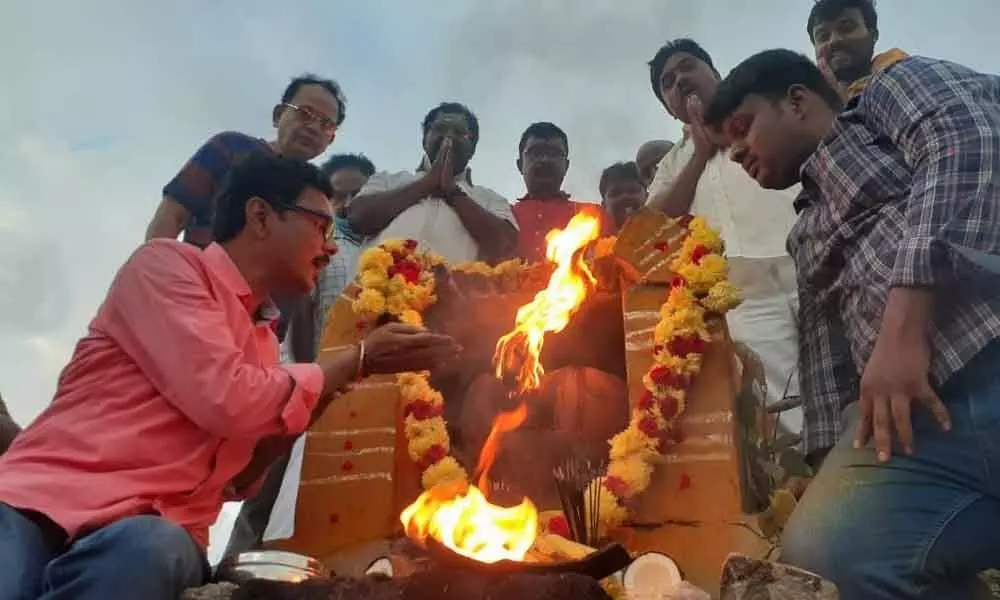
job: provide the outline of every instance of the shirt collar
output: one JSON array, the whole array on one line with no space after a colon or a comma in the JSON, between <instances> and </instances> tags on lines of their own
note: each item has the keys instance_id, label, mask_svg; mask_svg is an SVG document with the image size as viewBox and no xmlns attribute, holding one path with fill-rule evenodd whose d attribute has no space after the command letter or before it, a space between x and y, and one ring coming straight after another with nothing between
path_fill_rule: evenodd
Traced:
<instances>
[{"instance_id":1,"label":"shirt collar","mask_svg":"<svg viewBox=\"0 0 1000 600\"><path fill-rule=\"evenodd\" d=\"M527 193L516 201L519 202L524 202L534 200L542 202L557 201L570 201L571 195L563 191L560 191L557 195L545 198L529 198Z\"/></svg>"},{"instance_id":2,"label":"shirt collar","mask_svg":"<svg viewBox=\"0 0 1000 600\"><path fill-rule=\"evenodd\" d=\"M247 311L253 315L255 321L263 321L275 324L280 316L280 312L274 303L269 299L265 300L259 307L254 308L254 296L247 281L225 249L217 243L212 243L203 250L203 261L230 292L236 296Z\"/></svg>"}]
</instances>

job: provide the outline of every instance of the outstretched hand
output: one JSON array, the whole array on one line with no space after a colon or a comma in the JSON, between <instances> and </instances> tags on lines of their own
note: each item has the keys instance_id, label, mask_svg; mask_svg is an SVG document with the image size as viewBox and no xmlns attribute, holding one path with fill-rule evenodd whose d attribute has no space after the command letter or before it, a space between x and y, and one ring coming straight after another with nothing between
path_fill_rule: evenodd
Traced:
<instances>
[{"instance_id":1,"label":"outstretched hand","mask_svg":"<svg viewBox=\"0 0 1000 600\"><path fill-rule=\"evenodd\" d=\"M371 331L365 339L365 348L364 369L367 374L386 374L412 371L429 370L456 358L461 349L451 336L432 333L424 328L398 323L390 323Z\"/></svg>"}]
</instances>

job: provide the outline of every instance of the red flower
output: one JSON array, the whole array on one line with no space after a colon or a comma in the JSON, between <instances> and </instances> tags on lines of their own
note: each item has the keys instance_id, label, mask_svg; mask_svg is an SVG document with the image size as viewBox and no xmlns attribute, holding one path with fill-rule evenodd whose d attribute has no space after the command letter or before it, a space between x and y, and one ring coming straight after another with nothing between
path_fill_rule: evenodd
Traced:
<instances>
[{"instance_id":1,"label":"red flower","mask_svg":"<svg viewBox=\"0 0 1000 600\"><path fill-rule=\"evenodd\" d=\"M650 370L649 374L654 383L658 385L678 389L682 389L686 388L689 382L689 378L682 373L678 373L663 365L659 365Z\"/></svg>"},{"instance_id":2,"label":"red flower","mask_svg":"<svg viewBox=\"0 0 1000 600\"><path fill-rule=\"evenodd\" d=\"M703 245L698 244L692 251L691 259L694 264L699 265L703 257L709 254L709 250Z\"/></svg>"},{"instance_id":3,"label":"red flower","mask_svg":"<svg viewBox=\"0 0 1000 600\"><path fill-rule=\"evenodd\" d=\"M443 445L435 444L429 448L426 454L422 458L419 464L420 470L425 470L442 460L447 456L447 451Z\"/></svg>"},{"instance_id":4,"label":"red flower","mask_svg":"<svg viewBox=\"0 0 1000 600\"><path fill-rule=\"evenodd\" d=\"M356 322L355 326L357 330L362 331L366 329L367 328L367 324L364 320L360 320Z\"/></svg>"},{"instance_id":5,"label":"red flower","mask_svg":"<svg viewBox=\"0 0 1000 600\"><path fill-rule=\"evenodd\" d=\"M680 337L670 340L667 345L668 351L675 356L684 357L690 354L699 354L704 353L705 343L701 338L696 335L686 337Z\"/></svg>"},{"instance_id":6,"label":"red flower","mask_svg":"<svg viewBox=\"0 0 1000 600\"><path fill-rule=\"evenodd\" d=\"M572 536L571 531L567 519L562 513L551 518L548 523L548 531L552 533L568 539Z\"/></svg>"},{"instance_id":7,"label":"red flower","mask_svg":"<svg viewBox=\"0 0 1000 600\"><path fill-rule=\"evenodd\" d=\"M678 490L685 490L690 488L692 483L690 476L683 472L680 476Z\"/></svg>"},{"instance_id":8,"label":"red flower","mask_svg":"<svg viewBox=\"0 0 1000 600\"><path fill-rule=\"evenodd\" d=\"M350 472L354 467L353 463L350 461L345 461L342 465L342 470L346 472Z\"/></svg>"},{"instance_id":9,"label":"red flower","mask_svg":"<svg viewBox=\"0 0 1000 600\"><path fill-rule=\"evenodd\" d=\"M353 448L353 444L350 440L346 441L345 442L343 447L345 451L351 451Z\"/></svg>"},{"instance_id":10,"label":"red flower","mask_svg":"<svg viewBox=\"0 0 1000 600\"><path fill-rule=\"evenodd\" d=\"M416 249L418 245L418 241L413 239L408 239L404 241L404 246L407 250L412 251Z\"/></svg>"},{"instance_id":11,"label":"red flower","mask_svg":"<svg viewBox=\"0 0 1000 600\"><path fill-rule=\"evenodd\" d=\"M666 252L669 250L669 246L665 241L660 241L655 243L653 247L657 250L661 252Z\"/></svg>"},{"instance_id":12,"label":"red flower","mask_svg":"<svg viewBox=\"0 0 1000 600\"><path fill-rule=\"evenodd\" d=\"M667 396L661 399L660 398L659 408L660 406L660 411L664 419L671 420L679 414L679 403L673 396Z\"/></svg>"},{"instance_id":13,"label":"red flower","mask_svg":"<svg viewBox=\"0 0 1000 600\"><path fill-rule=\"evenodd\" d=\"M605 478L603 483L604 487L610 491L611 493L620 498L624 498L627 494L628 488L624 480L618 477L610 476Z\"/></svg>"},{"instance_id":14,"label":"red flower","mask_svg":"<svg viewBox=\"0 0 1000 600\"><path fill-rule=\"evenodd\" d=\"M640 399L637 404L638 408L645 411L651 409L656 403L656 398L652 394L652 393L646 390Z\"/></svg>"},{"instance_id":15,"label":"red flower","mask_svg":"<svg viewBox=\"0 0 1000 600\"><path fill-rule=\"evenodd\" d=\"M649 437L654 438L659 438L661 433L659 426L655 418L647 416L640 420L638 427L640 431Z\"/></svg>"},{"instance_id":16,"label":"red flower","mask_svg":"<svg viewBox=\"0 0 1000 600\"><path fill-rule=\"evenodd\" d=\"M409 403L404 408L404 418L411 416L418 420L425 420L443 415L443 405L435 405L423 399L419 399Z\"/></svg>"},{"instance_id":17,"label":"red flower","mask_svg":"<svg viewBox=\"0 0 1000 600\"><path fill-rule=\"evenodd\" d=\"M670 284L671 287L681 287L687 284L686 279L681 276L677 275L671 279Z\"/></svg>"},{"instance_id":18,"label":"red flower","mask_svg":"<svg viewBox=\"0 0 1000 600\"><path fill-rule=\"evenodd\" d=\"M418 283L421 270L420 265L413 261L408 259L401 259L388 268L387 274L390 278L396 275L402 275L405 281L412 284Z\"/></svg>"}]
</instances>

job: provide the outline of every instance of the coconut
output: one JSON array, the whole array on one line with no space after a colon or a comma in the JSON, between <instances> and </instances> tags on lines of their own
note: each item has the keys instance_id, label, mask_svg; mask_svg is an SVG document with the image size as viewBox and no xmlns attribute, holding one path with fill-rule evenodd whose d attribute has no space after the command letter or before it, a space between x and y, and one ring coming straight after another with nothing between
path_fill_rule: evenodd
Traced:
<instances>
[{"instance_id":1,"label":"coconut","mask_svg":"<svg viewBox=\"0 0 1000 600\"><path fill-rule=\"evenodd\" d=\"M364 575L382 575L386 577L392 577L394 573L394 569L391 560L387 557L380 557L371 563L367 568Z\"/></svg>"},{"instance_id":2,"label":"coconut","mask_svg":"<svg viewBox=\"0 0 1000 600\"><path fill-rule=\"evenodd\" d=\"M683 581L682 576L675 562L667 555L656 552L648 552L637 557L624 572L623 577L624 587L630 592L651 592L656 591L663 592L676 588Z\"/></svg>"}]
</instances>

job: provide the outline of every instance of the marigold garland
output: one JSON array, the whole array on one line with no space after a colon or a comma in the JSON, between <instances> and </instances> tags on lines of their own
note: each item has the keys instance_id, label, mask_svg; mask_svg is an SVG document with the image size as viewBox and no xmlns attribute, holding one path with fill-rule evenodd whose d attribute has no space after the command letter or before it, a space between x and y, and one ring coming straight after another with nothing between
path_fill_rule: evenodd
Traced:
<instances>
[{"instance_id":1,"label":"marigold garland","mask_svg":"<svg viewBox=\"0 0 1000 600\"><path fill-rule=\"evenodd\" d=\"M726 279L728 270L721 238L702 218L693 218L687 226L688 234L669 266L676 275L654 331L653 364L643 378L646 392L632 412L628 427L609 441L609 465L605 475L590 483L598 486L600 521L604 531L620 525L628 516L627 503L643 492L651 481L654 458L681 439L677 424L684 411L687 391L700 370L702 354L711 337L706 320L708 314L720 315L740 304L738 290ZM387 314L409 324L422 325L422 312L435 302L433 268L444 263L440 256L418 250L415 240L392 240L365 251L359 259L359 280L362 290L352 304L355 312L368 324ZM445 482L468 479L467 473L450 454L450 442L443 414L444 398L430 385L427 371L398 374L397 378L404 407L404 423L409 455L422 470L422 485L426 490ZM450 268L456 272L494 277L515 274L525 266L520 260L510 260L493 267L477 262L458 263ZM606 238L595 256L609 255L615 238Z\"/></svg>"},{"instance_id":2,"label":"marigold garland","mask_svg":"<svg viewBox=\"0 0 1000 600\"><path fill-rule=\"evenodd\" d=\"M685 409L687 391L700 369L705 346L711 339L706 320L708 314L723 314L740 303L738 292L727 280L727 266L722 239L703 219L695 217L687 226L688 235L669 264L675 275L666 301L660 309L660 319L654 330L653 363L643 378L645 393L633 410L628 427L610 440L609 465L604 476L594 480L590 485L598 486L600 521L605 531L622 524L628 516L627 504L646 489L651 481L654 458L680 440L679 420Z\"/></svg>"},{"instance_id":3,"label":"marigold garland","mask_svg":"<svg viewBox=\"0 0 1000 600\"><path fill-rule=\"evenodd\" d=\"M432 253L418 250L418 243L414 240L391 240L367 250L360 256L358 280L362 289L353 303L354 312L368 325L387 314L405 323L423 325L422 312L436 301L433 268L443 264L443 260ZM410 457L421 468L423 488L428 489L445 482L468 479L465 470L450 454L450 441L443 415L444 400L442 395L429 384L429 372L409 372L397 374L397 380L403 405L405 433Z\"/></svg>"}]
</instances>

